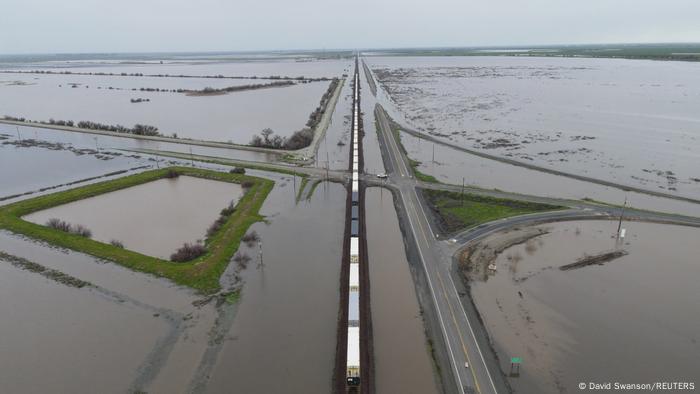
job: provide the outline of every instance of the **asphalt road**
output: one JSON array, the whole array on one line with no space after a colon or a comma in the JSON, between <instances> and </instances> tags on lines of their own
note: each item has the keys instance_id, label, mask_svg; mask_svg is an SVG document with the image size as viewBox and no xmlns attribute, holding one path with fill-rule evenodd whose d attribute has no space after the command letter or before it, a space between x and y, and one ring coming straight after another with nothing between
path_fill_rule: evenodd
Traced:
<instances>
[{"instance_id":1,"label":"asphalt road","mask_svg":"<svg viewBox=\"0 0 700 394\"><path fill-rule=\"evenodd\" d=\"M383 140L387 149L385 150L391 169L387 182L397 188L406 211L407 218L417 244L417 249L425 271L449 357L456 384L460 393L496 393L497 389L475 336L472 325L462 307L458 293L450 274L451 256L445 254L445 250L437 241L416 191L417 184L412 177L412 172L396 140L392 135L386 117L380 116L378 120Z\"/></svg>"}]
</instances>

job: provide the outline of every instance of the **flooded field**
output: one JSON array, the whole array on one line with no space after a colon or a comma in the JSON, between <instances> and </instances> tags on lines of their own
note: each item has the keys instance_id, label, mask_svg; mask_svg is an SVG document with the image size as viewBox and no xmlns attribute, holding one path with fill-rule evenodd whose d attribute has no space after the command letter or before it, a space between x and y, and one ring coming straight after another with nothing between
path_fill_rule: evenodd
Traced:
<instances>
[{"instance_id":1,"label":"flooded field","mask_svg":"<svg viewBox=\"0 0 700 394\"><path fill-rule=\"evenodd\" d=\"M27 84L0 84L0 99L3 103L3 115L39 121L60 120L77 122L82 120L131 127L135 124L144 124L157 127L160 133L169 136L173 134L183 138L248 144L253 135L269 127L282 136L288 136L304 127L310 114L318 105L330 82L326 81L297 84L290 86L236 92L222 95L202 96L189 96L183 93L98 89L113 84L115 79L139 87L147 87L138 78L97 76L77 78L71 75L50 76L26 74L1 74L0 78L9 78L13 81L19 78L28 79ZM170 79L160 78L173 90L191 83L191 79L182 77L184 84L175 78ZM219 81L205 86L233 86L237 83L226 84ZM68 85L79 80L84 84L73 88ZM145 102L133 103L131 99L149 99ZM271 108L275 108L275 116L269 116Z\"/></svg>"},{"instance_id":2,"label":"flooded field","mask_svg":"<svg viewBox=\"0 0 700 394\"><path fill-rule=\"evenodd\" d=\"M456 145L564 171L634 186L697 198L700 194L700 175L696 164L700 159L700 118L696 110L700 103L700 92L696 87L700 81L700 64L689 62L663 62L635 60L501 57L367 57L367 61L390 98L383 103L390 107L410 126Z\"/></svg>"},{"instance_id":3,"label":"flooded field","mask_svg":"<svg viewBox=\"0 0 700 394\"><path fill-rule=\"evenodd\" d=\"M131 390L131 385L141 371L142 365L158 342L159 338L167 333L169 327L163 320L153 316L153 311L135 308L132 304L120 302L90 288L72 288L45 278L36 273L21 270L4 261L0 261L0 313L3 317L0 331L2 354L0 358L0 391L9 393L32 392L65 392L82 393L93 392L98 386L101 393L123 393ZM0 240L0 251L4 247Z\"/></svg>"},{"instance_id":4,"label":"flooded field","mask_svg":"<svg viewBox=\"0 0 700 394\"><path fill-rule=\"evenodd\" d=\"M96 152L93 139L91 147L83 145L59 144L43 140L37 144L33 143L19 144L16 135L6 134L9 130L0 127L0 139L7 138L0 141L0 194L0 198L7 197L26 192L37 192L41 189L100 176L118 171L122 171L151 164L146 160L126 155L116 155ZM24 134L23 138L35 138L34 132L30 134L23 130Z\"/></svg>"},{"instance_id":5,"label":"flooded field","mask_svg":"<svg viewBox=\"0 0 700 394\"><path fill-rule=\"evenodd\" d=\"M626 199L629 206L641 209L700 217L700 204L654 196L638 192L626 191L616 188L542 172L484 158L458 151L452 148L420 139L402 131L401 140L410 158L419 161L418 169L423 173L433 176L442 182L460 185L464 179L466 186L475 186L488 189L497 189L511 192L542 196L575 199L590 199L620 206Z\"/></svg>"},{"instance_id":6,"label":"flooded field","mask_svg":"<svg viewBox=\"0 0 700 394\"><path fill-rule=\"evenodd\" d=\"M245 284L237 314L212 371L206 391L211 393L230 392L253 393L298 392L321 393L330 391L335 348L339 297L338 287L340 271L344 216L345 212L346 190L342 185L322 183L308 201L302 201L296 206L292 181L279 182L260 211L270 219L270 224L258 223L251 227L261 235L263 266L258 266L260 259L257 245L240 249L252 257L247 269L242 273Z\"/></svg>"},{"instance_id":7,"label":"flooded field","mask_svg":"<svg viewBox=\"0 0 700 394\"><path fill-rule=\"evenodd\" d=\"M107 243L113 240L121 241L127 249L166 259L185 242L191 243L204 238L208 227L218 216L220 210L237 201L243 193L240 185L226 182L215 181L186 176L181 176L174 179L163 179L62 205L27 215L23 219L42 225L52 218L57 218L73 224L82 224L91 230L93 239Z\"/></svg>"},{"instance_id":8,"label":"flooded field","mask_svg":"<svg viewBox=\"0 0 700 394\"><path fill-rule=\"evenodd\" d=\"M501 368L508 374L510 370L510 357L523 357L520 376L508 378L516 393L554 393L577 392L579 382L607 383L693 382L697 385L697 356L700 352L700 315L696 312L700 289L695 280L700 276L698 228L631 222L622 223L628 232L623 243L617 243L614 237L617 227L615 221L580 221L537 226L546 233L505 249L496 259L497 274L486 276L474 274L471 292L501 361ZM562 271L561 266L573 263L587 255L593 256L612 250L623 250L629 254L606 262ZM487 238L490 243L505 242L514 235L501 233Z\"/></svg>"},{"instance_id":9,"label":"flooded field","mask_svg":"<svg viewBox=\"0 0 700 394\"><path fill-rule=\"evenodd\" d=\"M322 168L326 168L328 162L328 168L335 170L344 170L348 168L349 164L349 150L351 149L350 130L351 126L350 124L352 105L352 84L349 78L344 84L332 115L330 123L326 131L322 141L318 144L318 152L315 157L316 161L315 166Z\"/></svg>"},{"instance_id":10,"label":"flooded field","mask_svg":"<svg viewBox=\"0 0 700 394\"><path fill-rule=\"evenodd\" d=\"M131 73L206 76L215 76L220 75L234 77L268 77L272 76L289 77L325 78L340 77L343 73L351 74L353 64L351 58L337 59L321 59L305 57L290 57L270 55L265 57L259 58L248 56L223 58L193 59L177 58L160 54L152 54L156 57L150 60L136 59L130 59L126 54L122 59L114 60L63 60L47 61L5 62L0 58L0 67L4 70L40 70L67 71L86 73Z\"/></svg>"},{"instance_id":11,"label":"flooded field","mask_svg":"<svg viewBox=\"0 0 700 394\"><path fill-rule=\"evenodd\" d=\"M17 129L22 139L30 138L41 142L68 144L77 149L96 149L121 150L125 151L143 149L168 151L182 153L192 153L196 155L204 155L252 161L275 161L279 156L275 154L264 153L246 150L222 148L161 141L138 139L128 135L120 136L110 136L87 133L81 133L38 127L18 126L0 123L0 134L8 139L0 142L10 142L17 141ZM132 154L127 152L121 152L126 155Z\"/></svg>"},{"instance_id":12,"label":"flooded field","mask_svg":"<svg viewBox=\"0 0 700 394\"><path fill-rule=\"evenodd\" d=\"M394 205L391 192L377 188L369 188L365 194L368 257L370 270L373 332L376 389L378 393L437 393L432 361L429 352L419 305L417 300Z\"/></svg>"}]
</instances>

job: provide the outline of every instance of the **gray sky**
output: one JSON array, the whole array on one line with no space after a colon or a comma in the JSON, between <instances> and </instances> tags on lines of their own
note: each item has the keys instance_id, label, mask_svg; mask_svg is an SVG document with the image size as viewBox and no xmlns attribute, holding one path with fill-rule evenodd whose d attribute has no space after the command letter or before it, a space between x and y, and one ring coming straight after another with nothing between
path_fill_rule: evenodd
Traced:
<instances>
[{"instance_id":1,"label":"gray sky","mask_svg":"<svg viewBox=\"0 0 700 394\"><path fill-rule=\"evenodd\" d=\"M700 0L443 0L358 0L354 2L329 0L4 0L0 9L0 53L92 52L201 51L292 49L371 48L433 46L466 46L646 42L700 42Z\"/></svg>"}]
</instances>

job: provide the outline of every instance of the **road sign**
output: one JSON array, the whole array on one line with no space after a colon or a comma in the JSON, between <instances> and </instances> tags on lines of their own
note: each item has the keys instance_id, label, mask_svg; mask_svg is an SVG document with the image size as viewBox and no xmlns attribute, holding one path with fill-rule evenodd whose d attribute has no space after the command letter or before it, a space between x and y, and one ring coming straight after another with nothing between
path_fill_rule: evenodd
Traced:
<instances>
[{"instance_id":1,"label":"road sign","mask_svg":"<svg viewBox=\"0 0 700 394\"><path fill-rule=\"evenodd\" d=\"M521 364L522 362L522 358L520 357L512 357L511 359L511 363L516 364Z\"/></svg>"}]
</instances>

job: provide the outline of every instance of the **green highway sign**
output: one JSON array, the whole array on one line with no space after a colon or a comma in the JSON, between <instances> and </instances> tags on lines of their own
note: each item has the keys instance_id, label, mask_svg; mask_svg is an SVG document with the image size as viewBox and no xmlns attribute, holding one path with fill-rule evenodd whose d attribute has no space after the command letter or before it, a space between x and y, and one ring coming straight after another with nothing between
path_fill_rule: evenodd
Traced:
<instances>
[{"instance_id":1,"label":"green highway sign","mask_svg":"<svg viewBox=\"0 0 700 394\"><path fill-rule=\"evenodd\" d=\"M522 358L520 357L512 357L511 359L511 363L516 364L521 364L522 362Z\"/></svg>"}]
</instances>

